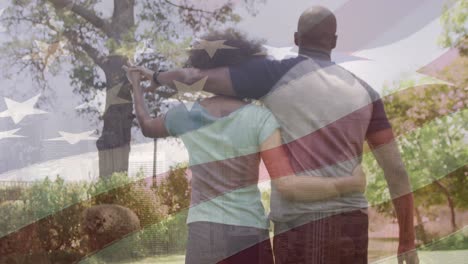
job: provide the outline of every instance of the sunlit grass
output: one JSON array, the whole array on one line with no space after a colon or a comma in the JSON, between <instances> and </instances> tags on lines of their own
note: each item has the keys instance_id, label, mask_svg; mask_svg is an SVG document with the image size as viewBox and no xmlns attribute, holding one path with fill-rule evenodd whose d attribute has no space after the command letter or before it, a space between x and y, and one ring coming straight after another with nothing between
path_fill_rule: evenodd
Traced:
<instances>
[{"instance_id":1,"label":"sunlit grass","mask_svg":"<svg viewBox=\"0 0 468 264\"><path fill-rule=\"evenodd\" d=\"M454 250L450 251L418 251L418 256L421 264L438 264L442 263L459 264L465 264L468 258L468 250ZM383 260L375 262L373 263L384 264L394 264L398 263L396 256L395 257L387 258Z\"/></svg>"},{"instance_id":2,"label":"sunlit grass","mask_svg":"<svg viewBox=\"0 0 468 264\"><path fill-rule=\"evenodd\" d=\"M418 254L421 264L437 264L441 263L460 264L464 264L468 258L468 250L456 250L452 251L419 251ZM144 259L136 263L139 264L151 264L155 263L162 264L184 264L185 259L185 255L168 255L170 256L153 257ZM396 257L381 260L373 263L386 264L390 264L397 263Z\"/></svg>"},{"instance_id":3,"label":"sunlit grass","mask_svg":"<svg viewBox=\"0 0 468 264\"><path fill-rule=\"evenodd\" d=\"M155 263L160 264L184 264L185 262L185 255L169 255L167 256L162 256L147 258L136 263L141 264L151 264Z\"/></svg>"}]
</instances>

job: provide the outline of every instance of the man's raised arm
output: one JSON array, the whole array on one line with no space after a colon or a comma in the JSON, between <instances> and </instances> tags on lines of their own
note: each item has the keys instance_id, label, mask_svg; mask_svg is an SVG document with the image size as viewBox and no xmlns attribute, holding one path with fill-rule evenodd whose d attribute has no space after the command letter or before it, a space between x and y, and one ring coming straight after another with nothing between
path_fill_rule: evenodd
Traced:
<instances>
[{"instance_id":1,"label":"man's raised arm","mask_svg":"<svg viewBox=\"0 0 468 264\"><path fill-rule=\"evenodd\" d=\"M236 96L232 83L230 75L229 68L225 67L210 69L201 69L189 68L177 69L169 71L156 73L143 67L131 67L129 71L139 71L147 80L151 80L152 84L152 87L167 86L175 89L188 88L187 90L178 92L194 92L202 90L208 92L221 95ZM205 85L194 85L198 82L205 79L207 80L203 84Z\"/></svg>"}]
</instances>

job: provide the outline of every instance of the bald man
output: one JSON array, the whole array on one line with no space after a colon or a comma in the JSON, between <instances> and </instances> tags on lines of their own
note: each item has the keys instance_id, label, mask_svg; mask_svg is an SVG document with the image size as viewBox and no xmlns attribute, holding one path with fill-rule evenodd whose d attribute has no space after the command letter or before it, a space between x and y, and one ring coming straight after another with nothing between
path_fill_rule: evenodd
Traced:
<instances>
[{"instance_id":1,"label":"bald man","mask_svg":"<svg viewBox=\"0 0 468 264\"><path fill-rule=\"evenodd\" d=\"M322 6L315 6L305 10L299 19L297 32L293 35L295 43L299 48L299 57L278 61L262 58L255 58L242 65L205 70L189 68L157 73L141 68L132 68L152 80L154 86L166 85L175 88L174 80L187 84L186 88L204 78L208 77L204 86L191 86L208 92L242 98L260 99L272 112L281 126L282 140L296 174L305 174L311 176L348 175L361 163L364 143L368 143L386 178L396 211L399 225L399 263L418 263L415 247L415 237L413 225L413 198L407 174L398 150L391 127L378 94L366 83L331 61L331 52L336 46L337 38L336 34L337 22L332 12ZM274 251L276 263L367 263L368 227L367 202L363 193L354 193L318 202L302 202L286 198L272 185L270 218L275 224Z\"/></svg>"}]
</instances>

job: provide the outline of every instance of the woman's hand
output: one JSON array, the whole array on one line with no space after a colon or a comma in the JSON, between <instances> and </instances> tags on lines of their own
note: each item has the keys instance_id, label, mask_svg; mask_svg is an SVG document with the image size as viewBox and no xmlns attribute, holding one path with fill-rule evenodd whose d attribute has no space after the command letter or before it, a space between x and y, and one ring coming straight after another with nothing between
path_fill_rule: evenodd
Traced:
<instances>
[{"instance_id":1,"label":"woman's hand","mask_svg":"<svg viewBox=\"0 0 468 264\"><path fill-rule=\"evenodd\" d=\"M143 76L142 80L152 80L154 72L154 71L148 69L143 67L137 66L133 66L129 68L128 67L128 71L132 73L135 72L137 72Z\"/></svg>"},{"instance_id":2,"label":"woman's hand","mask_svg":"<svg viewBox=\"0 0 468 264\"><path fill-rule=\"evenodd\" d=\"M366 176L363 170L362 171L362 166L360 164L355 167L351 176L349 176L333 178L335 187L339 194L341 195L345 195L351 193L364 193L366 189Z\"/></svg>"},{"instance_id":3,"label":"woman's hand","mask_svg":"<svg viewBox=\"0 0 468 264\"><path fill-rule=\"evenodd\" d=\"M130 72L128 73L127 74L127 78L128 78L130 82L134 87L135 89L135 86L139 84L141 80L141 76L140 73L136 72Z\"/></svg>"},{"instance_id":4,"label":"woman's hand","mask_svg":"<svg viewBox=\"0 0 468 264\"><path fill-rule=\"evenodd\" d=\"M133 73L137 73L141 74L141 80L145 81L149 80L151 82L150 86L146 88L146 91L153 93L155 93L159 85L156 84L153 79L154 71L148 69L143 67L137 66L132 66L128 68L128 72Z\"/></svg>"},{"instance_id":5,"label":"woman's hand","mask_svg":"<svg viewBox=\"0 0 468 264\"><path fill-rule=\"evenodd\" d=\"M367 182L366 180L366 176L363 170L361 165L360 164L353 169L352 180L352 185L353 185L356 192L364 193L366 189Z\"/></svg>"},{"instance_id":6,"label":"woman's hand","mask_svg":"<svg viewBox=\"0 0 468 264\"><path fill-rule=\"evenodd\" d=\"M141 76L140 72L136 71L131 71L129 67L125 66L123 66L123 68L126 72L126 74L127 78L132 85L133 86L134 86L140 83L141 80Z\"/></svg>"}]
</instances>

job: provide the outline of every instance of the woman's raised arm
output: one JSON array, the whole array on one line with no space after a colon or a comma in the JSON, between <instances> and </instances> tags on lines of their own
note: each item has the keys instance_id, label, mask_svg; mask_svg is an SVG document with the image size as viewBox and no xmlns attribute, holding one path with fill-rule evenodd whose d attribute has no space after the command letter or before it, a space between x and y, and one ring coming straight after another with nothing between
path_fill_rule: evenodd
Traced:
<instances>
[{"instance_id":1,"label":"woman's raised arm","mask_svg":"<svg viewBox=\"0 0 468 264\"><path fill-rule=\"evenodd\" d=\"M168 137L169 134L165 127L163 117L152 118L149 113L146 106L144 101L143 92L140 86L141 77L140 72L134 71L133 72L129 71L129 68L124 66L124 69L127 73L127 77L132 85L133 97L135 108L136 116L142 132L145 137L155 138L159 138Z\"/></svg>"}]
</instances>

